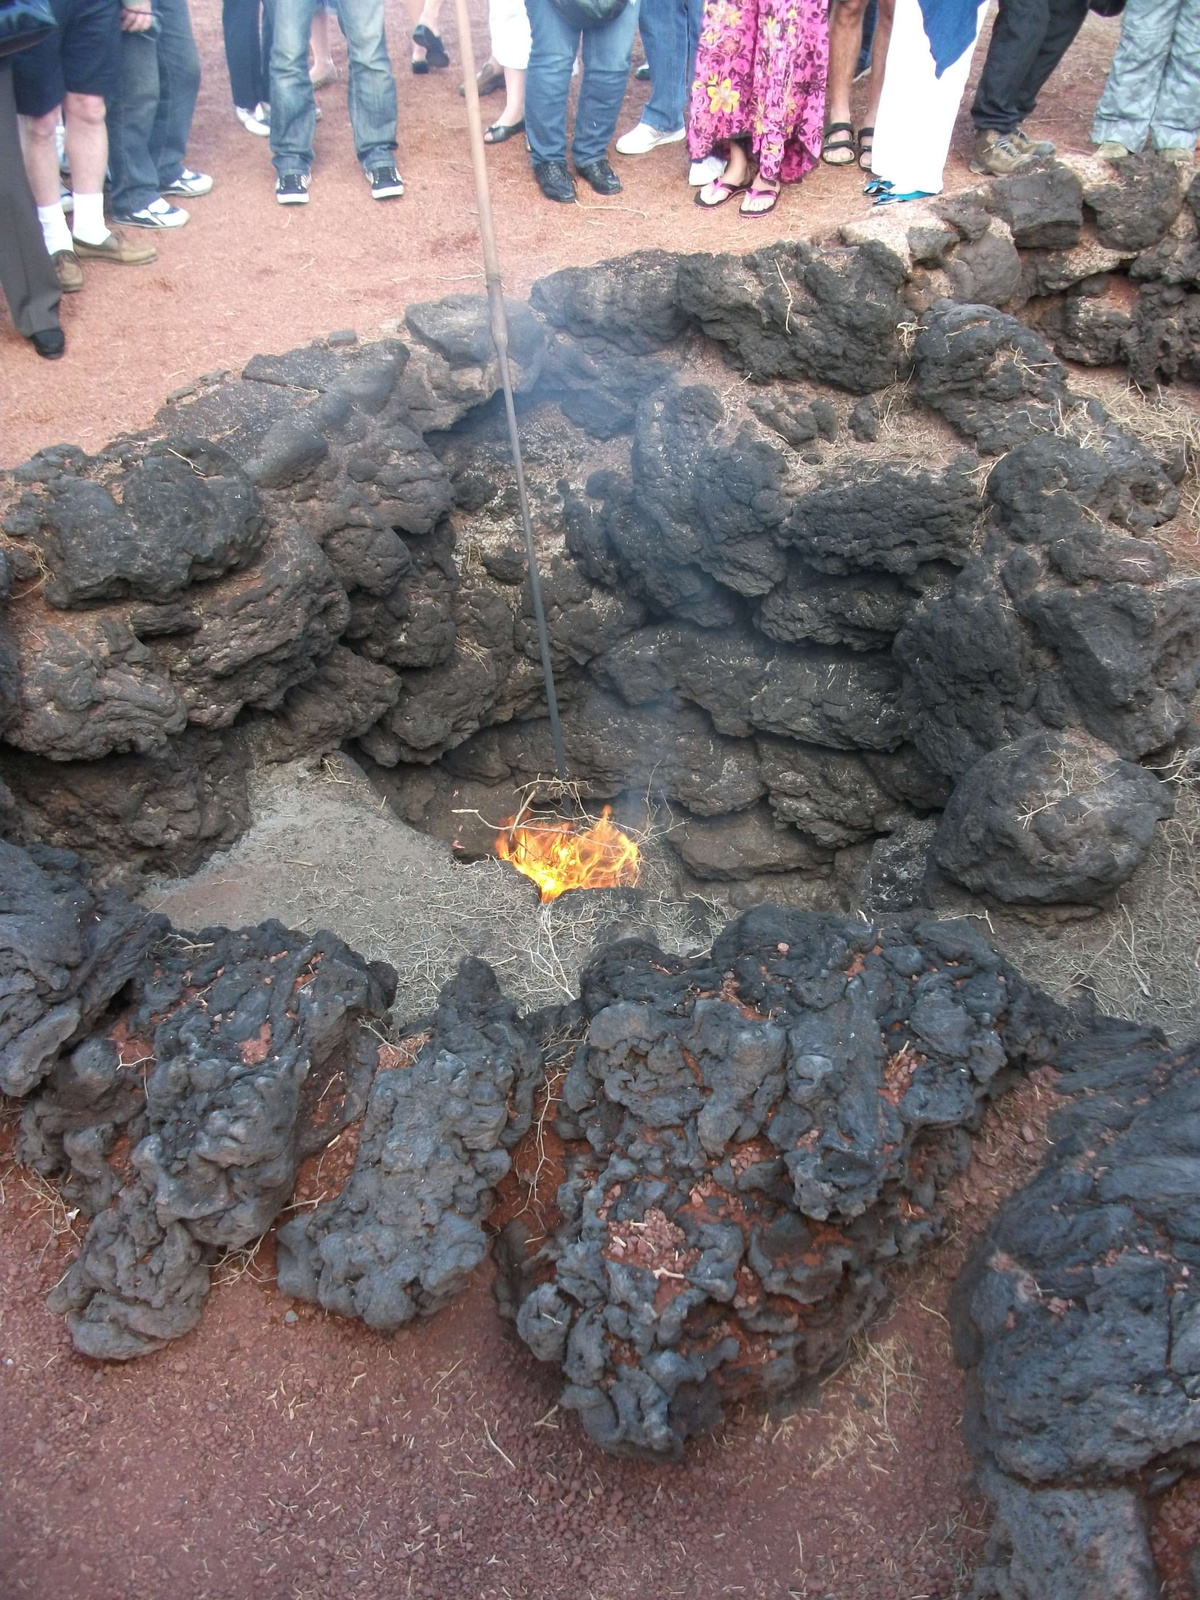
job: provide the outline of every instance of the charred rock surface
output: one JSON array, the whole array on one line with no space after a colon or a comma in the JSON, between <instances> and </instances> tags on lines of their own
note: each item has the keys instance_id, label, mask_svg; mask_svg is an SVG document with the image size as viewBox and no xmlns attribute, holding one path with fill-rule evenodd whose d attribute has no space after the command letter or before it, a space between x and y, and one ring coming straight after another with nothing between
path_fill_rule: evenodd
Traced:
<instances>
[{"instance_id":1,"label":"charred rock surface","mask_svg":"<svg viewBox=\"0 0 1200 1600\"><path fill-rule=\"evenodd\" d=\"M1200 1300L1197 1296L1197 1110L1200 1103L1200 1049L1166 1052L1154 1030L1118 1025L1069 1047L1060 1058L1056 1091L1067 1100L1050 1125L1051 1151L1039 1176L1003 1206L956 1284L951 1310L957 1357L967 1371L965 1434L997 1517L974 1592L982 1600L1151 1600L1161 1592L1148 1537L1147 1497L1196 1467L1200 1438L1195 1399L1200 1379Z\"/></svg>"},{"instance_id":2,"label":"charred rock surface","mask_svg":"<svg viewBox=\"0 0 1200 1600\"><path fill-rule=\"evenodd\" d=\"M354 1169L338 1199L288 1222L278 1234L278 1284L283 1291L387 1331L419 1315L430 1315L454 1297L486 1254L488 1242L482 1226L494 1202L494 1187L510 1168L510 1149L530 1126L534 1095L543 1078L542 1056L532 1034L500 992L490 967L469 958L442 991L430 1036L411 1065L378 1072L371 1091Z\"/></svg>"},{"instance_id":3,"label":"charred rock surface","mask_svg":"<svg viewBox=\"0 0 1200 1600\"><path fill-rule=\"evenodd\" d=\"M884 1265L912 1257L939 1232L938 1187L963 1159L966 1130L1012 1069L1049 1060L1068 1018L1018 978L966 925L912 922L890 928L763 907L730 924L705 957L682 961L635 939L609 947L585 971L581 989L587 1032L563 1085L556 1130L568 1143L558 1231L526 1260L518 1229L506 1234L509 1275L504 1294L529 1349L564 1372L561 1405L576 1412L592 1441L617 1454L672 1457L692 1435L714 1428L728 1402L780 1402L837 1365L850 1339L885 1298Z\"/></svg>"}]
</instances>

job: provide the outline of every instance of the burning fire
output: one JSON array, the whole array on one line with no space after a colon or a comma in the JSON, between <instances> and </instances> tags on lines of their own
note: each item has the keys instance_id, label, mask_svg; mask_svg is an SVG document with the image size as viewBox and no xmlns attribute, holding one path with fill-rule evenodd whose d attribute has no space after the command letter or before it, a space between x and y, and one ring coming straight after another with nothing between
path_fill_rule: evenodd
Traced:
<instances>
[{"instance_id":1,"label":"burning fire","mask_svg":"<svg viewBox=\"0 0 1200 1600\"><path fill-rule=\"evenodd\" d=\"M610 820L612 807L604 806L600 820L582 832L571 821L531 822L509 827L496 839L496 854L535 882L545 903L572 889L594 889L637 885L640 863L638 847Z\"/></svg>"}]
</instances>

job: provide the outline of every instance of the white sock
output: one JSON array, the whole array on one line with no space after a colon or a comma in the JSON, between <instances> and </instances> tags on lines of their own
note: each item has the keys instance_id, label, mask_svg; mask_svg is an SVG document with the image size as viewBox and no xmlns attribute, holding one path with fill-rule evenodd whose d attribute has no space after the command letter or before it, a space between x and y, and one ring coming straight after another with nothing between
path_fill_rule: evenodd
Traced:
<instances>
[{"instance_id":1,"label":"white sock","mask_svg":"<svg viewBox=\"0 0 1200 1600\"><path fill-rule=\"evenodd\" d=\"M52 255L58 252L72 249L71 235L60 201L50 205L37 207L38 220L42 228L46 251Z\"/></svg>"},{"instance_id":2,"label":"white sock","mask_svg":"<svg viewBox=\"0 0 1200 1600\"><path fill-rule=\"evenodd\" d=\"M75 238L86 244L97 245L103 242L109 231L104 219L103 193L85 194L74 192L73 197L74 204L72 228Z\"/></svg>"}]
</instances>

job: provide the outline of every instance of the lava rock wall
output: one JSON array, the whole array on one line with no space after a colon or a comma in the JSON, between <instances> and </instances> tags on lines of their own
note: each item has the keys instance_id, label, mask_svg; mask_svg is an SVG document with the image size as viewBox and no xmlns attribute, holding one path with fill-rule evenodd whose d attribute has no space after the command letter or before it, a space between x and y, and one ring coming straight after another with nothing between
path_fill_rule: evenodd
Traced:
<instances>
[{"instance_id":1,"label":"lava rock wall","mask_svg":"<svg viewBox=\"0 0 1200 1600\"><path fill-rule=\"evenodd\" d=\"M1199 191L1152 157L1117 165L1057 163L944 200L848 225L831 243L776 243L744 257L650 253L552 275L508 308L549 627L571 774L596 799L648 792L681 814L672 839L689 882L726 882L735 898L847 906L886 879L889 907L921 900L921 869L890 870L902 842L945 875L998 903L1102 905L1139 862L1170 800L1141 764L1180 736L1200 674L1200 581L1176 574L1157 534L1177 516L1183 459L1157 457L1073 391L1054 347L1078 360L1078 327L1102 275L1139 290L1119 356L1158 377L1186 376ZM351 745L404 818L449 839L554 767L512 473L496 403L497 373L481 297L410 307L401 337L266 356L177 392L150 430L89 457L69 445L44 451L0 482L0 825L10 839L78 849L120 882L147 871L186 872L245 828L247 767Z\"/></svg>"}]
</instances>

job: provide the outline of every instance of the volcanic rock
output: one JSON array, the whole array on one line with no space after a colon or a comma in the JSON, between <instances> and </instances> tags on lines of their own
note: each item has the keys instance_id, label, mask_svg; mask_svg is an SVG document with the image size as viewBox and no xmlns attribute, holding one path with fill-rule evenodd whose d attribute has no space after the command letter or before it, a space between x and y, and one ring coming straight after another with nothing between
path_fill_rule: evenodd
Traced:
<instances>
[{"instance_id":1,"label":"volcanic rock","mask_svg":"<svg viewBox=\"0 0 1200 1600\"><path fill-rule=\"evenodd\" d=\"M917 395L943 414L958 430L974 438L982 451L994 455L1009 449L1033 434L1054 432L1067 399L1066 370L1043 340L1013 317L992 308L938 302L922 319L914 350Z\"/></svg>"},{"instance_id":2,"label":"volcanic rock","mask_svg":"<svg viewBox=\"0 0 1200 1600\"><path fill-rule=\"evenodd\" d=\"M482 1225L494 1202L493 1188L511 1167L509 1151L530 1125L534 1095L543 1078L541 1052L484 963L468 958L441 994L431 1036L410 1066L379 1071L372 1086L353 1171L338 1199L291 1219L278 1233L278 1280L281 1290L381 1330L391 1330L418 1314L429 1315L457 1294L488 1248Z\"/></svg>"},{"instance_id":3,"label":"volcanic rock","mask_svg":"<svg viewBox=\"0 0 1200 1600\"><path fill-rule=\"evenodd\" d=\"M1077 175L1062 163L1048 162L994 181L989 185L987 203L995 215L1001 217L1011 230L1013 242L1022 249L1070 250L1079 243L1083 225L1083 188Z\"/></svg>"},{"instance_id":4,"label":"volcanic rock","mask_svg":"<svg viewBox=\"0 0 1200 1600\"><path fill-rule=\"evenodd\" d=\"M565 1220L540 1250L523 1261L518 1225L506 1234L509 1298L521 1337L538 1358L562 1368L561 1401L599 1447L622 1456L677 1457L689 1437L717 1426L726 1404L779 1401L838 1365L850 1340L883 1300L883 1263L912 1257L939 1232L938 1188L962 1157L961 1132L1010 1067L1045 1061L1066 1018L1015 976L985 943L959 923L891 927L763 907L730 924L707 955L684 961L636 939L618 943L597 956L581 978L588 1031L564 1083L556 1130L570 1145L557 1203Z\"/></svg>"},{"instance_id":5,"label":"volcanic rock","mask_svg":"<svg viewBox=\"0 0 1200 1600\"><path fill-rule=\"evenodd\" d=\"M1035 1180L1005 1203L966 1265L952 1297L951 1316L957 1359L968 1371L964 1431L997 1516L975 1594L1039 1600L1107 1600L1114 1595L1151 1600L1160 1592L1147 1537L1146 1493L1171 1484L1195 1459L1200 1437L1195 1396L1200 1379L1200 1306L1195 1222L1200 1166L1200 1047L1166 1050L1155 1030L1115 1023L1063 1051L1054 1088L1065 1100L1050 1124L1047 1160Z\"/></svg>"},{"instance_id":6,"label":"volcanic rock","mask_svg":"<svg viewBox=\"0 0 1200 1600\"><path fill-rule=\"evenodd\" d=\"M660 250L644 250L588 267L563 269L538 280L530 291L530 303L550 324L577 339L597 338L633 355L651 354L674 341L688 324L677 298L678 255Z\"/></svg>"},{"instance_id":7,"label":"volcanic rock","mask_svg":"<svg viewBox=\"0 0 1200 1600\"><path fill-rule=\"evenodd\" d=\"M961 778L945 809L934 846L935 859L944 871L969 889L1002 902L1109 904L1115 889L1130 877L1150 848L1156 823L1171 815L1175 807L1167 787L1145 768L1121 759L1099 741L1077 732L1035 733L989 753Z\"/></svg>"},{"instance_id":8,"label":"volcanic rock","mask_svg":"<svg viewBox=\"0 0 1200 1600\"><path fill-rule=\"evenodd\" d=\"M762 873L782 873L826 867L833 859L832 851L818 849L794 827L776 820L770 808L761 804L730 816L707 819L692 819L669 831L668 841L694 876L709 880L733 880L749 878Z\"/></svg>"}]
</instances>

